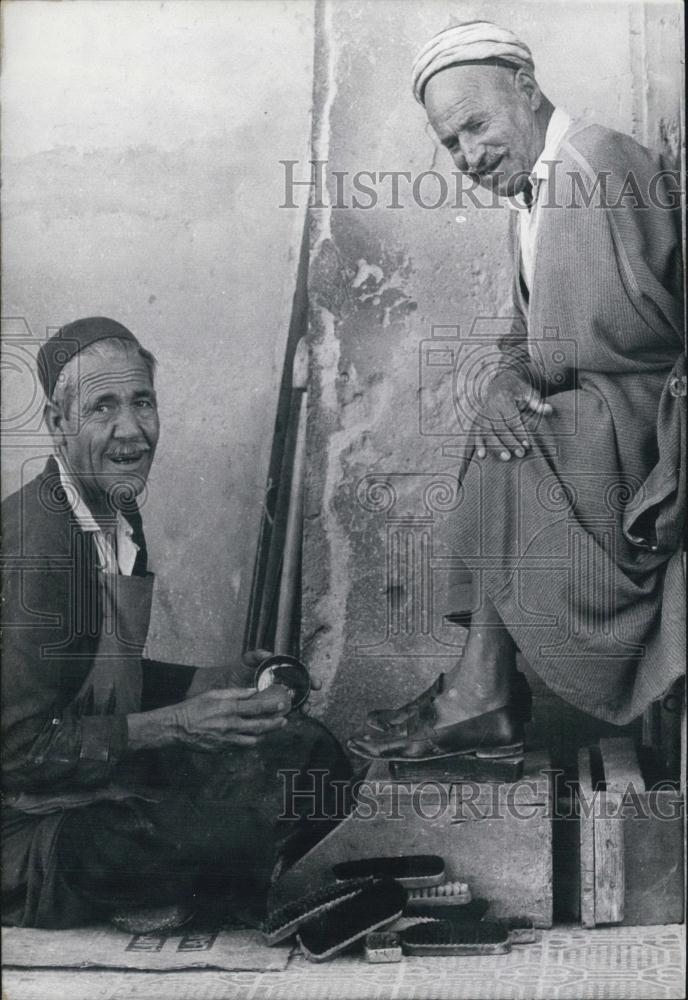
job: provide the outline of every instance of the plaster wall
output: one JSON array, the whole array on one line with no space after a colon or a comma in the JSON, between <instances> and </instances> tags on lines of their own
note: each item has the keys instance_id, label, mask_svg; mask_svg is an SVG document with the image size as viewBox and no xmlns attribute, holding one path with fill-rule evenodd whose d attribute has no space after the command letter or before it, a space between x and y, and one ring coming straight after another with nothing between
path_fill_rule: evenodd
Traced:
<instances>
[{"instance_id":1,"label":"plaster wall","mask_svg":"<svg viewBox=\"0 0 688 1000\"><path fill-rule=\"evenodd\" d=\"M49 447L39 429L42 395L34 395L33 356L46 331L83 315L110 315L130 327L159 360L158 388L162 434L143 514L152 566L158 575L148 649L152 655L200 665L218 665L240 652L305 212L281 210L282 178L278 158L304 158L309 143L313 68L313 6L310 0L140 3L136 0L56 3L3 3L3 282L4 352L3 495L40 470Z\"/></svg>"},{"instance_id":2,"label":"plaster wall","mask_svg":"<svg viewBox=\"0 0 688 1000\"><path fill-rule=\"evenodd\" d=\"M456 3L325 1L316 24L316 94L313 159L324 162L327 191L312 210L310 275L312 358L309 433L309 481L305 536L302 652L324 683L316 707L340 736L351 732L372 706L399 704L455 660L466 632L443 617L470 604L470 584L453 563L441 537L456 504L457 441L452 364L428 368L426 342L435 336L437 349L455 346L477 329L488 353L510 310L510 261L507 246L508 208L483 209L455 196L451 159L436 143L409 88L411 63L419 45L448 23ZM542 91L575 116L588 116L651 145L678 152L681 84L681 8L678 4L519 2L504 4L468 0L461 4L461 19L488 18L509 26L531 46ZM434 172L413 195L410 182L400 179L398 205L380 171ZM378 201L355 190L354 174L374 171L358 180L373 188ZM442 177L449 196L442 199Z\"/></svg>"}]
</instances>

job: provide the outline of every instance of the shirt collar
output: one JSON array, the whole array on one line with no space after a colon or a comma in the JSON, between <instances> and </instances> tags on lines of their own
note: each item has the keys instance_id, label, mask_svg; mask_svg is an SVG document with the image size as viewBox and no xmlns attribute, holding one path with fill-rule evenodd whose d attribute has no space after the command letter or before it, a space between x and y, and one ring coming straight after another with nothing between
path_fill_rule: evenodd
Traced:
<instances>
[{"instance_id":1,"label":"shirt collar","mask_svg":"<svg viewBox=\"0 0 688 1000\"><path fill-rule=\"evenodd\" d=\"M565 135L571 124L573 118L562 108L555 108L550 118L546 132L543 150L533 166L530 176L531 180L534 184L538 181L548 179L551 161L555 160Z\"/></svg>"},{"instance_id":2,"label":"shirt collar","mask_svg":"<svg viewBox=\"0 0 688 1000\"><path fill-rule=\"evenodd\" d=\"M540 181L548 179L552 161L556 160L559 149L573 119L563 108L555 108L548 123L543 149L534 164L529 176L535 192ZM521 192L510 199L510 205L518 210L529 211L532 205L527 205Z\"/></svg>"},{"instance_id":3,"label":"shirt collar","mask_svg":"<svg viewBox=\"0 0 688 1000\"><path fill-rule=\"evenodd\" d=\"M65 492L67 500L81 530L85 532L101 532L102 529L83 499L73 476L68 472L59 456L55 455L55 460L58 466L61 484ZM116 516L117 530L122 532L131 539L133 533L133 528L127 519L123 517L118 509Z\"/></svg>"}]
</instances>

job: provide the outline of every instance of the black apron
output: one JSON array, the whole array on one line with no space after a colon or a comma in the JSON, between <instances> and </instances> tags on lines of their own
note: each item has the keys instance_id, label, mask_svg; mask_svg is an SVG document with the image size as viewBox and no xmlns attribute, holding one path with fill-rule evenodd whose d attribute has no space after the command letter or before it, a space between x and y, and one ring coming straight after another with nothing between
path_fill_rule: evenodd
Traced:
<instances>
[{"instance_id":1,"label":"black apron","mask_svg":"<svg viewBox=\"0 0 688 1000\"><path fill-rule=\"evenodd\" d=\"M162 793L136 780L136 764L125 761L116 768L114 778L105 785L66 791L22 792L8 800L4 822L3 865L4 922L21 925L46 926L42 914L65 912L78 913L81 903L57 869L56 844L61 825L68 811L100 801L115 801L134 797L157 800ZM154 575L134 576L108 574L99 570L97 575L102 621L96 652L89 672L68 710L78 716L106 714L130 714L140 711L142 686L141 658L149 627ZM16 898L16 910L11 903Z\"/></svg>"}]
</instances>

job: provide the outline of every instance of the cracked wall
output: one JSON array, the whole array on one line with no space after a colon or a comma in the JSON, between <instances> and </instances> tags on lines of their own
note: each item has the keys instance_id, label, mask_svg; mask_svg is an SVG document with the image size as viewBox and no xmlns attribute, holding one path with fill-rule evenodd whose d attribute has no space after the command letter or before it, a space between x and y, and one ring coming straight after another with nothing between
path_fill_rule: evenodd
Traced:
<instances>
[{"instance_id":1,"label":"cracked wall","mask_svg":"<svg viewBox=\"0 0 688 1000\"><path fill-rule=\"evenodd\" d=\"M453 661L466 633L444 617L470 603L470 581L453 563L442 537L456 506L457 458L452 369L442 364L442 350L459 327L462 338L475 326L487 352L510 311L510 263L507 241L508 209L478 210L464 198L457 209L451 160L435 143L409 87L410 66L419 43L447 24L457 5L439 0L431 4L351 1L320 4L317 15L313 155L327 190L310 211L311 378L309 395L308 476L304 549L302 654L324 683L312 706L343 737L359 724L370 707L400 703ZM461 5L461 17L501 20L530 43L543 92L575 116L588 114L651 145L678 146L681 16L679 5L514 3L507 5L468 1ZM445 179L450 197L437 209L442 181L427 175L412 198L403 171L416 178L424 171L436 171ZM439 363L430 368L425 349L434 329ZM398 171L396 193L390 175Z\"/></svg>"}]
</instances>

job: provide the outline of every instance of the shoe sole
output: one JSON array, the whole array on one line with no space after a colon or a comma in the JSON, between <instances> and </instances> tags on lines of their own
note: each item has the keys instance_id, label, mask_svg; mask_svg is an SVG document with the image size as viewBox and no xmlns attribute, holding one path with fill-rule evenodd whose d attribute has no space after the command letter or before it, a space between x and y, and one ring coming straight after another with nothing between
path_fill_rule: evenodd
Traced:
<instances>
[{"instance_id":1,"label":"shoe sole","mask_svg":"<svg viewBox=\"0 0 688 1000\"><path fill-rule=\"evenodd\" d=\"M471 756L481 759L497 760L520 755L524 752L524 743L522 741L490 748L475 746L460 750L441 753L418 755L375 755L364 752L359 746L347 744L348 749L353 753L367 760L374 761L379 760L393 762L429 762L445 760L449 758Z\"/></svg>"}]
</instances>

